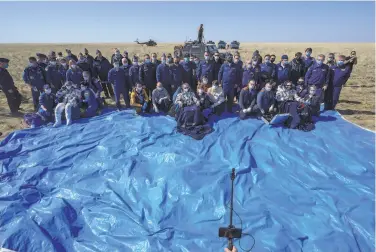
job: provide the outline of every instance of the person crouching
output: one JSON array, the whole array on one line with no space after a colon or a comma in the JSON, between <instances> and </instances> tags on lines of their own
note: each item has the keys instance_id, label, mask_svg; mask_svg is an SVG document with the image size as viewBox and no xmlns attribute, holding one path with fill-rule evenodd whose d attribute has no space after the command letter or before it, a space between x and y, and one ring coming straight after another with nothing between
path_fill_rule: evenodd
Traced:
<instances>
[{"instance_id":1,"label":"person crouching","mask_svg":"<svg viewBox=\"0 0 376 252\"><path fill-rule=\"evenodd\" d=\"M53 120L54 107L56 106L55 100L55 96L52 92L50 85L46 84L43 88L43 91L39 97L39 107L38 114L41 116L42 120L46 123L52 122Z\"/></svg>"},{"instance_id":2,"label":"person crouching","mask_svg":"<svg viewBox=\"0 0 376 252\"><path fill-rule=\"evenodd\" d=\"M131 102L130 100L131 105L136 111L137 114L145 113L149 113L151 105L151 103L146 91L143 87L141 83L136 83L136 85L131 94Z\"/></svg>"},{"instance_id":3,"label":"person crouching","mask_svg":"<svg viewBox=\"0 0 376 252\"><path fill-rule=\"evenodd\" d=\"M260 110L257 105L257 96L256 83L254 80L250 80L247 87L243 88L240 93L239 100L239 105L241 109L239 114L239 118L242 120L249 118L251 116L260 116Z\"/></svg>"},{"instance_id":4,"label":"person crouching","mask_svg":"<svg viewBox=\"0 0 376 252\"><path fill-rule=\"evenodd\" d=\"M89 82L87 82L83 81L82 83L81 81L81 94L83 113L82 111L81 116L85 118L90 117L96 116L98 108L99 108L99 102L94 91L89 86Z\"/></svg>"},{"instance_id":5,"label":"person crouching","mask_svg":"<svg viewBox=\"0 0 376 252\"><path fill-rule=\"evenodd\" d=\"M171 98L167 90L164 88L162 83L160 82L157 83L157 88L153 90L152 95L152 99L154 111L157 113L161 113L159 112L162 111L166 113L169 111L171 104Z\"/></svg>"}]
</instances>

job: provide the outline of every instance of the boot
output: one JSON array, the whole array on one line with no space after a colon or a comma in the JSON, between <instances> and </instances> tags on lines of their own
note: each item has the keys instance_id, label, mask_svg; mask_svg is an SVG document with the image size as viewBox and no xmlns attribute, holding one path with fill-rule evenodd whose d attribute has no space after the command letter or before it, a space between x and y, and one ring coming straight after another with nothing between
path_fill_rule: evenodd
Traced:
<instances>
[{"instance_id":1,"label":"boot","mask_svg":"<svg viewBox=\"0 0 376 252\"><path fill-rule=\"evenodd\" d=\"M57 111L56 110L55 117L55 122L53 126L53 127L57 127L61 125L61 113L60 113Z\"/></svg>"}]
</instances>

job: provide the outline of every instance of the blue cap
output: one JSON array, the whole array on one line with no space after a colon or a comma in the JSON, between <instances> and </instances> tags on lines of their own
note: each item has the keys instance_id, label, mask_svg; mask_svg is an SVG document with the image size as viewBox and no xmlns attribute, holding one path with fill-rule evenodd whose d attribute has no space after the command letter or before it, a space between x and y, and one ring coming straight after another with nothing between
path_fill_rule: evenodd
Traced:
<instances>
[{"instance_id":1,"label":"blue cap","mask_svg":"<svg viewBox=\"0 0 376 252\"><path fill-rule=\"evenodd\" d=\"M288 56L286 55L282 55L281 59L283 60L286 59L288 60Z\"/></svg>"}]
</instances>

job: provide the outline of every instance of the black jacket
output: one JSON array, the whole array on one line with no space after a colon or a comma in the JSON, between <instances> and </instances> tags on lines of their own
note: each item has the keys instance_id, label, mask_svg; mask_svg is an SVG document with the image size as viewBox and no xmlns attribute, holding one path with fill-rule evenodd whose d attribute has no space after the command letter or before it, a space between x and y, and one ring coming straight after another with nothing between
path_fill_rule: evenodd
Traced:
<instances>
[{"instance_id":1,"label":"black jacket","mask_svg":"<svg viewBox=\"0 0 376 252\"><path fill-rule=\"evenodd\" d=\"M241 109L247 109L256 105L257 101L257 91L255 90L254 89L251 93L248 87L246 87L241 90L239 98L239 105Z\"/></svg>"}]
</instances>

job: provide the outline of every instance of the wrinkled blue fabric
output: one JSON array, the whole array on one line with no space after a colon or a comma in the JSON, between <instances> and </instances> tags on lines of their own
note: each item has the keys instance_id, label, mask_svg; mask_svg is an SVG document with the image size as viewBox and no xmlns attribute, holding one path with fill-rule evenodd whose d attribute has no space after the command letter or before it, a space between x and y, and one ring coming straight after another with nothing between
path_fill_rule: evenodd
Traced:
<instances>
[{"instance_id":1,"label":"wrinkled blue fabric","mask_svg":"<svg viewBox=\"0 0 376 252\"><path fill-rule=\"evenodd\" d=\"M136 251L222 251L227 243L227 239L218 237L218 228L229 226L230 177L231 169L236 168L234 209L241 218L243 231L253 235L256 242L253 251L261 252L272 251L374 251L374 196L375 135L346 122L335 112L324 112L317 121L315 130L309 132L269 126L257 119L239 120L236 115L226 116L220 120L215 117L209 121L215 131L199 141L175 132L176 121L169 116L135 116L132 110L118 112L108 112L93 118L76 121L70 126L36 128L13 132L0 143L0 247L24 252L59 251L109 251L113 252ZM254 241L248 236L242 236L241 247L249 249ZM234 221L235 227L241 227L240 221L235 213ZM234 241L239 250L238 241Z\"/></svg>"}]
</instances>

